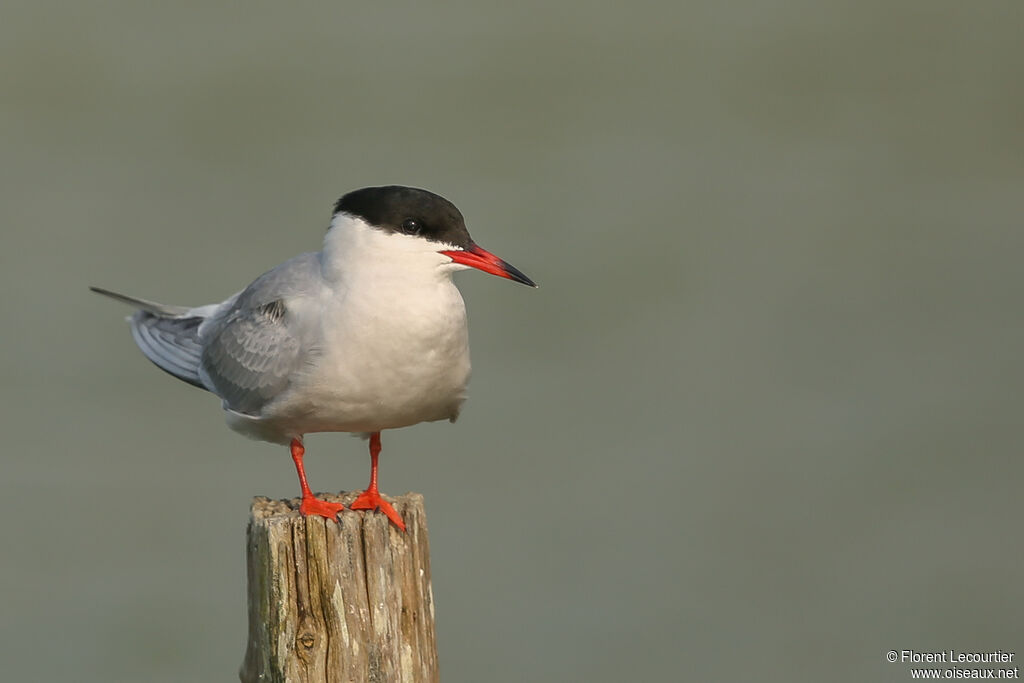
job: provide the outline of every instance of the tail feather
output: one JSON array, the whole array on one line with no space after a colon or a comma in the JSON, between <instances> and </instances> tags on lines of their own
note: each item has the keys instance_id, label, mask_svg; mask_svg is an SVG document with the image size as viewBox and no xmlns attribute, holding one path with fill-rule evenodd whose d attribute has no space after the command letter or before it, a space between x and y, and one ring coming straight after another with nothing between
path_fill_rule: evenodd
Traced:
<instances>
[{"instance_id":1,"label":"tail feather","mask_svg":"<svg viewBox=\"0 0 1024 683\"><path fill-rule=\"evenodd\" d=\"M124 295L100 288L90 287L92 291L139 308L129 319L132 335L137 345L148 359L164 371L199 388L206 389L200 378L199 373L202 351L198 331L205 318L197 309L165 305Z\"/></svg>"},{"instance_id":2,"label":"tail feather","mask_svg":"<svg viewBox=\"0 0 1024 683\"><path fill-rule=\"evenodd\" d=\"M199 372L202 351L198 336L198 328L204 319L200 317L178 318L162 318L146 311L137 311L130 320L131 330L136 343L149 360L168 373L199 388L206 388L200 379Z\"/></svg>"}]
</instances>

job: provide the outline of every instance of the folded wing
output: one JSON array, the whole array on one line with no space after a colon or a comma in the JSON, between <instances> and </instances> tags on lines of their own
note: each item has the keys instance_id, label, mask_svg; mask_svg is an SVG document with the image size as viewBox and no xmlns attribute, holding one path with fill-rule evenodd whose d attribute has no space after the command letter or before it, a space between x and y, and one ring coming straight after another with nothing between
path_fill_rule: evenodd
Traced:
<instances>
[{"instance_id":1,"label":"folded wing","mask_svg":"<svg viewBox=\"0 0 1024 683\"><path fill-rule=\"evenodd\" d=\"M319 264L315 254L306 254L295 258L262 275L228 305L223 306L200 327L201 349L199 375L203 383L224 400L226 407L238 413L258 415L264 406L287 389L296 371L301 368L311 347L311 334L293 314L291 307L295 301L315 294L321 282Z\"/></svg>"}]
</instances>

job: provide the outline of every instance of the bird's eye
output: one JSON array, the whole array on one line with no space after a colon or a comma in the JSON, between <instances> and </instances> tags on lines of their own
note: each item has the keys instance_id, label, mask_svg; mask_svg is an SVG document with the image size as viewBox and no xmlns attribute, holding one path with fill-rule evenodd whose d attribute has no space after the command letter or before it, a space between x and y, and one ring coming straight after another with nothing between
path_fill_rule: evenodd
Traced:
<instances>
[{"instance_id":1,"label":"bird's eye","mask_svg":"<svg viewBox=\"0 0 1024 683\"><path fill-rule=\"evenodd\" d=\"M413 235L419 234L422 228L421 223L415 219L409 218L404 220L401 227L403 232L406 234Z\"/></svg>"}]
</instances>

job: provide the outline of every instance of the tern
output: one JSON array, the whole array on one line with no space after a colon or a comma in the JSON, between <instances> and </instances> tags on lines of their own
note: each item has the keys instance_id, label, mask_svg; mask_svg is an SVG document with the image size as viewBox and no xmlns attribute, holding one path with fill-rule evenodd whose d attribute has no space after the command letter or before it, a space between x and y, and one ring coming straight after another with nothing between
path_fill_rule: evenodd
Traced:
<instances>
[{"instance_id":1,"label":"tern","mask_svg":"<svg viewBox=\"0 0 1024 683\"><path fill-rule=\"evenodd\" d=\"M299 255L267 271L238 293L220 303L196 307L169 306L95 287L89 289L139 309L128 319L134 341L149 360L174 377L219 396L229 428L249 437L289 446L301 487L300 513L335 519L345 506L314 497L303 467L303 435L318 432L348 432L368 437L371 466L370 484L350 506L353 510L381 510L400 530L405 528L400 516L377 489L381 431L429 421L457 420L471 371L465 303L452 280L453 272L473 268L536 288L530 277L472 241L461 212L447 199L425 190L397 185L352 190L338 200L321 251Z\"/></svg>"}]
</instances>

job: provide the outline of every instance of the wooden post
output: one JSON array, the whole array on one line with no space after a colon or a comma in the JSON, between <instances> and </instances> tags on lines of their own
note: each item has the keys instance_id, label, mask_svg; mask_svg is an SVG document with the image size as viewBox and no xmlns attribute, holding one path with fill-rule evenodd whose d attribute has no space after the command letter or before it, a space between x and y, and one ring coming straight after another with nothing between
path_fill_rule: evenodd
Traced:
<instances>
[{"instance_id":1,"label":"wooden post","mask_svg":"<svg viewBox=\"0 0 1024 683\"><path fill-rule=\"evenodd\" d=\"M298 511L299 500L280 501L259 497L253 499L247 533L249 637L240 677L243 683L261 681L305 683L435 683L439 682L427 529L422 495L410 493L396 499L388 498L405 521L407 532L400 532L381 513L343 510L338 523L318 517L303 518ZM326 495L322 497L350 505L356 494Z\"/></svg>"}]
</instances>

